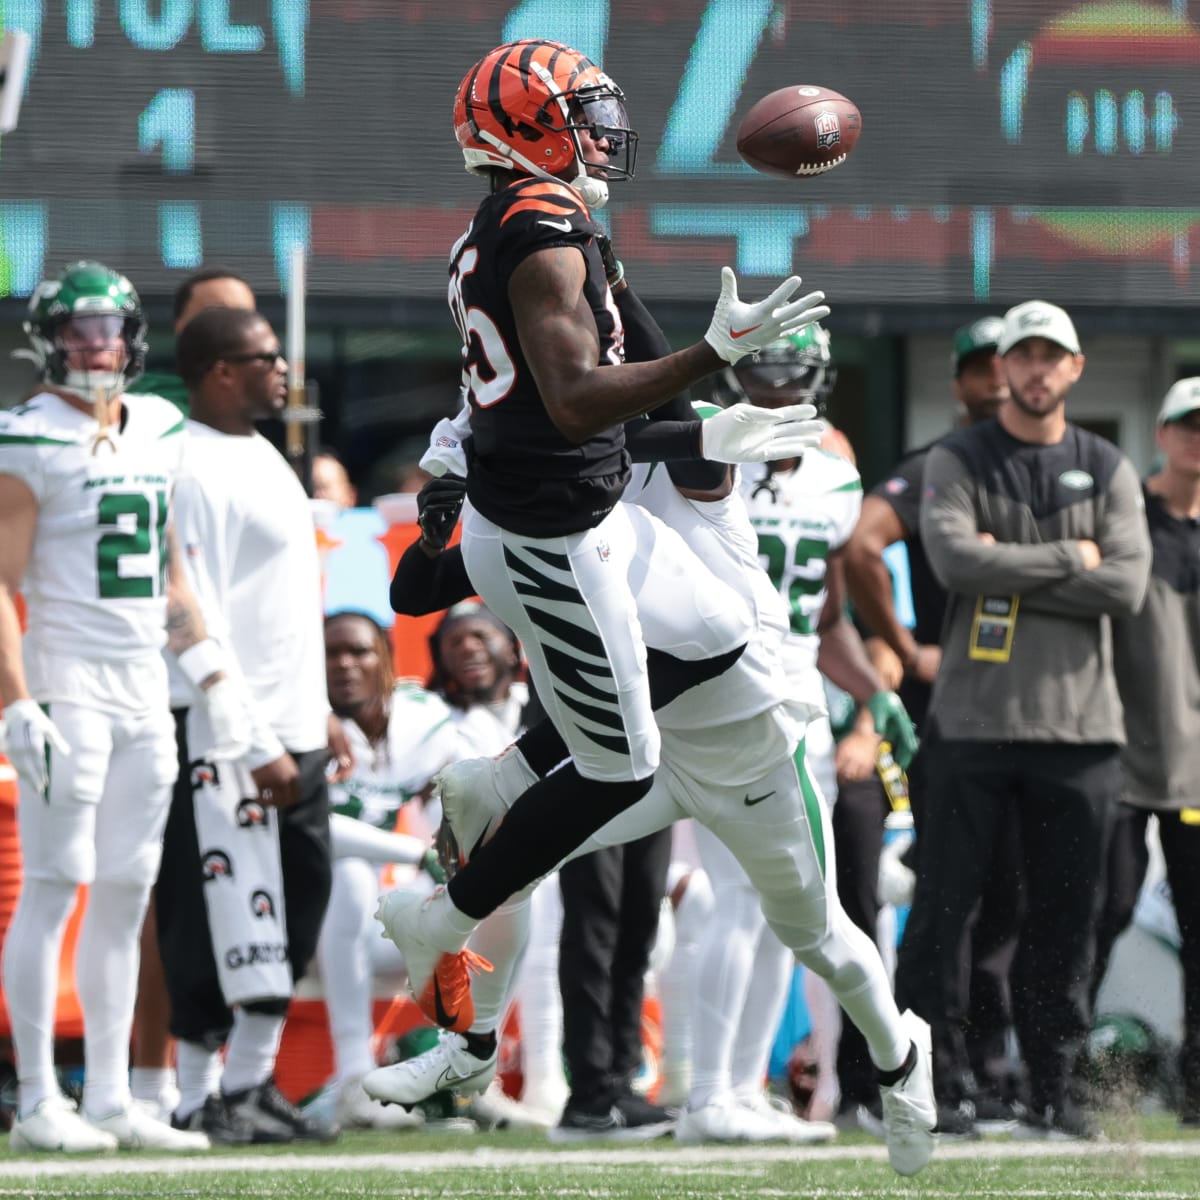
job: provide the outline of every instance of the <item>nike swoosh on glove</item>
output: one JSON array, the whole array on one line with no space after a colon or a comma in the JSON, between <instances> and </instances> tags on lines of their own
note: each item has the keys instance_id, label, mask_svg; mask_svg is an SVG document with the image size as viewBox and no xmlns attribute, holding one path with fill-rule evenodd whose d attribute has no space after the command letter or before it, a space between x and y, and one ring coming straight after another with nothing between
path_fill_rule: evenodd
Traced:
<instances>
[{"instance_id":1,"label":"nike swoosh on glove","mask_svg":"<svg viewBox=\"0 0 1200 1200\"><path fill-rule=\"evenodd\" d=\"M792 300L802 281L799 276L791 276L781 284L765 299L756 303L748 303L738 299L736 278L731 268L723 266L721 292L708 330L703 337L720 357L732 365L748 354L755 353L785 334L792 333L829 315L830 309L822 303L826 297L822 291L816 291Z\"/></svg>"},{"instance_id":2,"label":"nike swoosh on glove","mask_svg":"<svg viewBox=\"0 0 1200 1200\"><path fill-rule=\"evenodd\" d=\"M50 718L33 699L21 699L11 702L4 710L3 718L5 751L15 771L40 793L46 794L49 784L48 746L61 755L70 756L70 748L66 740Z\"/></svg>"},{"instance_id":3,"label":"nike swoosh on glove","mask_svg":"<svg viewBox=\"0 0 1200 1200\"><path fill-rule=\"evenodd\" d=\"M746 403L739 403L721 411L706 419L701 426L701 452L706 460L725 463L759 463L797 457L806 449L816 446L828 428L825 422L816 418L817 410L813 405L804 404L768 409Z\"/></svg>"}]
</instances>

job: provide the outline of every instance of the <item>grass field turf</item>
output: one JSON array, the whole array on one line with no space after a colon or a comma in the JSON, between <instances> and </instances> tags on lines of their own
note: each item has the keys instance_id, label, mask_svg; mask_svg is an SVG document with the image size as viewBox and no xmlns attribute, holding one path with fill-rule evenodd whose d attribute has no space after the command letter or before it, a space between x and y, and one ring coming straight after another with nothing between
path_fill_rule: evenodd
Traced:
<instances>
[{"instance_id":1,"label":"grass field turf","mask_svg":"<svg viewBox=\"0 0 1200 1200\"><path fill-rule=\"evenodd\" d=\"M126 1154L84 1158L0 1154L0 1197L177 1197L181 1200L222 1200L226 1197L295 1197L299 1200L340 1200L347 1197L475 1198L486 1197L594 1197L598 1200L688 1200L716 1197L744 1200L787 1197L859 1200L1010 1198L1017 1200L1192 1200L1200 1195L1200 1134L1179 1135L1172 1119L1113 1119L1106 1122L1111 1140L1105 1144L1020 1143L1009 1140L943 1143L926 1171L909 1181L894 1175L879 1142L858 1134L844 1135L834 1146L814 1148L756 1147L676 1147L670 1140L638 1147L553 1149L538 1134L453 1135L349 1133L333 1148L280 1148L168 1157Z\"/></svg>"}]
</instances>

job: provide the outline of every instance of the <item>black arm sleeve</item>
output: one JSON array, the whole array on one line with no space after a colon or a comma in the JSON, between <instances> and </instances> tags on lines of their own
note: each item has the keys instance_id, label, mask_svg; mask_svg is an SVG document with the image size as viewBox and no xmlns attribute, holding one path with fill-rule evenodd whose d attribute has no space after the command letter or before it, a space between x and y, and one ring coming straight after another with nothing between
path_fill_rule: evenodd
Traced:
<instances>
[{"instance_id":1,"label":"black arm sleeve","mask_svg":"<svg viewBox=\"0 0 1200 1200\"><path fill-rule=\"evenodd\" d=\"M467 574L460 546L450 547L432 560L420 550L418 537L406 550L399 561L390 586L390 601L392 609L400 615L420 616L439 611L476 594Z\"/></svg>"},{"instance_id":2,"label":"black arm sleeve","mask_svg":"<svg viewBox=\"0 0 1200 1200\"><path fill-rule=\"evenodd\" d=\"M639 418L625 423L625 444L631 459L634 463L663 462L669 465L680 461L694 464L698 461L705 466L711 466L701 456L700 429L701 423L698 419L688 420L662 420Z\"/></svg>"},{"instance_id":3,"label":"black arm sleeve","mask_svg":"<svg viewBox=\"0 0 1200 1200\"><path fill-rule=\"evenodd\" d=\"M685 390L650 412L649 421L629 422L625 428L627 447L634 462L664 461L672 482L678 487L698 491L718 490L726 481L728 468L725 464L709 462L700 456L699 426L688 394ZM626 360L633 362L653 361L671 353L671 347L660 327L628 284L615 299L624 326ZM664 421L692 426L686 436L681 429L660 436L647 428Z\"/></svg>"}]
</instances>

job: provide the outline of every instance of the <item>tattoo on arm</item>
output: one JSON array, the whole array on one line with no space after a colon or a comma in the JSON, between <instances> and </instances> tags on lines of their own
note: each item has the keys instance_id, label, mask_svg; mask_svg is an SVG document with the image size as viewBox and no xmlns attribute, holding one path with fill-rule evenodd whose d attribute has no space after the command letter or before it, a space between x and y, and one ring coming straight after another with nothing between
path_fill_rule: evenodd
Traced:
<instances>
[{"instance_id":1,"label":"tattoo on arm","mask_svg":"<svg viewBox=\"0 0 1200 1200\"><path fill-rule=\"evenodd\" d=\"M177 539L173 527L168 527L168 577L166 625L168 638L168 650L176 656L205 639L207 633L198 602L184 575Z\"/></svg>"}]
</instances>

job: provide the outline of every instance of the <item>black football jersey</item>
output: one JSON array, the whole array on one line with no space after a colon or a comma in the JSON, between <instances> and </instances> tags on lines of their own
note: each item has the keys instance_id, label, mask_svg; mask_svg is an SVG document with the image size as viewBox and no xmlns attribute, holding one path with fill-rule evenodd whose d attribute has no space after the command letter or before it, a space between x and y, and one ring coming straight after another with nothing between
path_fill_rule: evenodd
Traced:
<instances>
[{"instance_id":1,"label":"black football jersey","mask_svg":"<svg viewBox=\"0 0 1200 1200\"><path fill-rule=\"evenodd\" d=\"M520 344L507 290L513 272L528 255L551 247L578 246L588 264L584 295L592 310L600 338L599 364L623 362L623 330L595 241L598 229L578 194L565 184L529 177L486 197L451 255L449 301L463 338L463 379L471 410L471 436L467 443L469 499L478 511L504 529L530 536L551 537L596 526L618 501L630 476L622 425L617 425L580 445L573 445L559 433L549 418Z\"/></svg>"}]
</instances>

